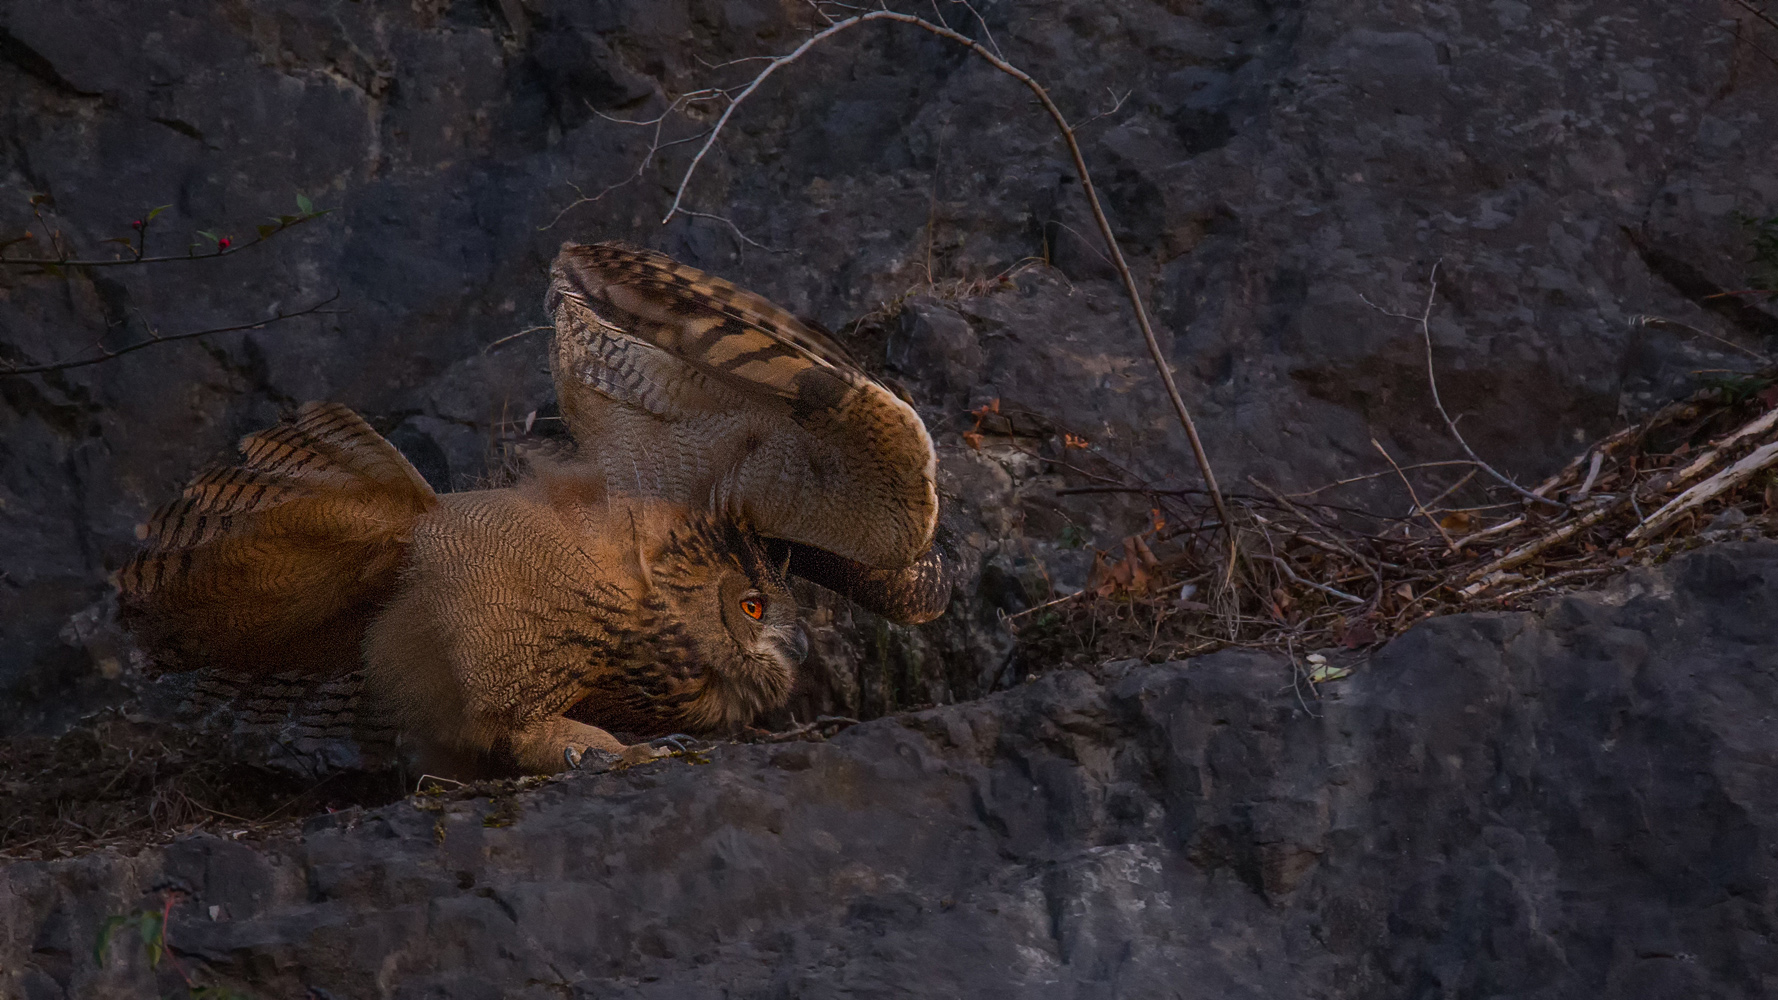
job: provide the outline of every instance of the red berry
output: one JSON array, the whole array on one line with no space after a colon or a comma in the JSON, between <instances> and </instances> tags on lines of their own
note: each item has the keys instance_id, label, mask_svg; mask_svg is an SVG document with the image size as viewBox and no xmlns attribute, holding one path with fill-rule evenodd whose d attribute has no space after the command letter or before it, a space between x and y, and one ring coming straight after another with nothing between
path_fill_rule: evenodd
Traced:
<instances>
[{"instance_id":1,"label":"red berry","mask_svg":"<svg viewBox=\"0 0 1778 1000\"><path fill-rule=\"evenodd\" d=\"M132 221L132 228L137 229L141 229L144 225L144 221L140 219Z\"/></svg>"},{"instance_id":2,"label":"red berry","mask_svg":"<svg viewBox=\"0 0 1778 1000\"><path fill-rule=\"evenodd\" d=\"M218 240L218 245L219 249L225 250L229 248L232 241L227 237L223 237Z\"/></svg>"}]
</instances>

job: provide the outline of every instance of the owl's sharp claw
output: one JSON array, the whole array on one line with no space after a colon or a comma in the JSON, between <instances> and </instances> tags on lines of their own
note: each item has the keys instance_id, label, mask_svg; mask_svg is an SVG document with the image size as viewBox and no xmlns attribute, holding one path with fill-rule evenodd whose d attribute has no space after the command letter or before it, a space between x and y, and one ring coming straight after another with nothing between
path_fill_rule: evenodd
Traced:
<instances>
[{"instance_id":1,"label":"owl's sharp claw","mask_svg":"<svg viewBox=\"0 0 1778 1000\"><path fill-rule=\"evenodd\" d=\"M686 753L691 749L691 745L697 742L695 738L685 734L671 734L651 741L648 746L658 748L670 748L672 752Z\"/></svg>"},{"instance_id":2,"label":"owl's sharp claw","mask_svg":"<svg viewBox=\"0 0 1778 1000\"><path fill-rule=\"evenodd\" d=\"M600 773L610 770L612 765L622 759L621 755L609 753L589 745L583 749L570 746L564 747L564 757L569 769Z\"/></svg>"}]
</instances>

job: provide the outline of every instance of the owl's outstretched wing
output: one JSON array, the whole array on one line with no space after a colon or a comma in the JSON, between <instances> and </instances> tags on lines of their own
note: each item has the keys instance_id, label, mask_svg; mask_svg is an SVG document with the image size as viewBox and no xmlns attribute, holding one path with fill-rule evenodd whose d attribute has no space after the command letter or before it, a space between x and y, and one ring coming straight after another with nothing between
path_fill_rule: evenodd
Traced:
<instances>
[{"instance_id":1,"label":"owl's outstretched wing","mask_svg":"<svg viewBox=\"0 0 1778 1000\"><path fill-rule=\"evenodd\" d=\"M395 586L414 519L437 503L433 490L405 458L352 410L334 403L307 403L292 420L241 440L241 464L213 469L194 478L178 499L159 509L139 531L146 545L116 576L125 617L165 667L183 670L206 666L240 674L333 673L356 668L365 627Z\"/></svg>"},{"instance_id":2,"label":"owl's outstretched wing","mask_svg":"<svg viewBox=\"0 0 1778 1000\"><path fill-rule=\"evenodd\" d=\"M930 547L911 564L896 571L874 569L824 550L801 544L781 542L773 546L773 557L786 560L789 572L822 586L883 617L902 624L921 624L941 616L949 605L954 584L968 573L965 563L968 554L962 531L942 517Z\"/></svg>"},{"instance_id":3,"label":"owl's outstretched wing","mask_svg":"<svg viewBox=\"0 0 1778 1000\"><path fill-rule=\"evenodd\" d=\"M764 298L654 252L616 243L564 246L555 261L546 305L557 327L553 363L563 415L585 454L604 465L610 486L734 513L764 535L819 550L866 571L899 574L926 556L933 542L938 516L933 443L914 408L860 370L832 340Z\"/></svg>"}]
</instances>

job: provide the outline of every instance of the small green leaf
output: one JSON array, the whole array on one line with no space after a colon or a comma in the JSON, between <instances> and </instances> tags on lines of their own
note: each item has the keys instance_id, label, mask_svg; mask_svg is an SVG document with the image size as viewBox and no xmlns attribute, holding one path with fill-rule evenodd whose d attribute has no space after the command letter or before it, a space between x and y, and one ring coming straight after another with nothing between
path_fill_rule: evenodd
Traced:
<instances>
[{"instance_id":1,"label":"small green leaf","mask_svg":"<svg viewBox=\"0 0 1778 1000\"><path fill-rule=\"evenodd\" d=\"M144 222L151 222L160 214L173 206L169 204L156 207L149 211L145 218Z\"/></svg>"},{"instance_id":2,"label":"small green leaf","mask_svg":"<svg viewBox=\"0 0 1778 1000\"><path fill-rule=\"evenodd\" d=\"M288 226L302 220L300 216L282 215L278 217L280 222L283 226Z\"/></svg>"},{"instance_id":3,"label":"small green leaf","mask_svg":"<svg viewBox=\"0 0 1778 1000\"><path fill-rule=\"evenodd\" d=\"M260 224L255 227L260 239L265 239L278 230L279 226L268 224Z\"/></svg>"},{"instance_id":4,"label":"small green leaf","mask_svg":"<svg viewBox=\"0 0 1778 1000\"><path fill-rule=\"evenodd\" d=\"M197 235L207 238L212 242L216 242L220 239L217 233L210 231L197 231Z\"/></svg>"},{"instance_id":5,"label":"small green leaf","mask_svg":"<svg viewBox=\"0 0 1778 1000\"><path fill-rule=\"evenodd\" d=\"M102 924L94 948L94 958L96 964L103 964L104 956L112 938L118 930L132 922L135 918L130 916L120 915L114 915L107 918Z\"/></svg>"},{"instance_id":6,"label":"small green leaf","mask_svg":"<svg viewBox=\"0 0 1778 1000\"><path fill-rule=\"evenodd\" d=\"M118 243L130 247L134 247L133 239L128 237L114 237L100 241L106 243Z\"/></svg>"},{"instance_id":7,"label":"small green leaf","mask_svg":"<svg viewBox=\"0 0 1778 1000\"><path fill-rule=\"evenodd\" d=\"M161 929L161 923L162 919L160 914L152 911L143 911L140 915L139 932L142 941L147 944L158 939Z\"/></svg>"},{"instance_id":8,"label":"small green leaf","mask_svg":"<svg viewBox=\"0 0 1778 1000\"><path fill-rule=\"evenodd\" d=\"M306 216L314 214L314 209L313 204L308 197L300 192L296 194L296 203L301 213Z\"/></svg>"}]
</instances>

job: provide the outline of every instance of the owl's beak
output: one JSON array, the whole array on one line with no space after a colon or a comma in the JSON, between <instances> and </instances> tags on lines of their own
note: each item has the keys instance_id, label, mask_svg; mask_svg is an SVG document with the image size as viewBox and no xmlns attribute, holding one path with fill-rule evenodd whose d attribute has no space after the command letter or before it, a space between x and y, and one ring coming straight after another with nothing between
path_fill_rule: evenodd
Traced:
<instances>
[{"instance_id":1,"label":"owl's beak","mask_svg":"<svg viewBox=\"0 0 1778 1000\"><path fill-rule=\"evenodd\" d=\"M799 665L806 659L809 649L809 643L806 633L799 622L787 637L782 637L779 641L780 647L794 665Z\"/></svg>"}]
</instances>

